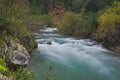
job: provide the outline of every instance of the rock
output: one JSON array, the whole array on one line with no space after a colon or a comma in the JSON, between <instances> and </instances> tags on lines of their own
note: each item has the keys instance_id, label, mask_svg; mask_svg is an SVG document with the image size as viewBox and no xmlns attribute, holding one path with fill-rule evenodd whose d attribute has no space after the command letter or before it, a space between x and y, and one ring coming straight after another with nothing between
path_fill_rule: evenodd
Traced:
<instances>
[{"instance_id":1,"label":"rock","mask_svg":"<svg viewBox=\"0 0 120 80\"><path fill-rule=\"evenodd\" d=\"M7 77L2 74L0 74L0 80L9 80Z\"/></svg>"},{"instance_id":2,"label":"rock","mask_svg":"<svg viewBox=\"0 0 120 80\"><path fill-rule=\"evenodd\" d=\"M1 52L0 56L4 59L5 59L5 55L7 54L5 54L8 50L8 45L7 47L6 43L1 44L1 48L0 46L1 50L0 49Z\"/></svg>"},{"instance_id":3,"label":"rock","mask_svg":"<svg viewBox=\"0 0 120 80\"><path fill-rule=\"evenodd\" d=\"M52 42L50 41L47 42L48 45L52 45Z\"/></svg>"},{"instance_id":4,"label":"rock","mask_svg":"<svg viewBox=\"0 0 120 80\"><path fill-rule=\"evenodd\" d=\"M117 46L115 49L116 52L120 53L120 46Z\"/></svg>"},{"instance_id":5,"label":"rock","mask_svg":"<svg viewBox=\"0 0 120 80\"><path fill-rule=\"evenodd\" d=\"M97 33L94 37L93 39L100 43L107 48L114 51L120 52L120 48L118 48L119 45L120 47L120 30L119 32L120 29L118 28L117 28L113 31L109 31L105 33L98 33L100 34ZM118 47L116 47L116 46L117 46Z\"/></svg>"},{"instance_id":6,"label":"rock","mask_svg":"<svg viewBox=\"0 0 120 80\"><path fill-rule=\"evenodd\" d=\"M11 39L10 42L10 47L14 49L18 47L17 46L15 42Z\"/></svg>"},{"instance_id":7,"label":"rock","mask_svg":"<svg viewBox=\"0 0 120 80\"><path fill-rule=\"evenodd\" d=\"M32 51L32 54L39 54L40 52L40 51L36 49L37 50Z\"/></svg>"},{"instance_id":8,"label":"rock","mask_svg":"<svg viewBox=\"0 0 120 80\"><path fill-rule=\"evenodd\" d=\"M52 66L49 66L48 69L49 70L51 71L52 70Z\"/></svg>"},{"instance_id":9,"label":"rock","mask_svg":"<svg viewBox=\"0 0 120 80\"><path fill-rule=\"evenodd\" d=\"M12 64L23 66L28 64L30 56L25 47L22 47L24 46L17 43L17 45L18 49L13 51L13 52L10 57L10 60Z\"/></svg>"},{"instance_id":10,"label":"rock","mask_svg":"<svg viewBox=\"0 0 120 80\"><path fill-rule=\"evenodd\" d=\"M20 41L20 43L24 45L24 46L28 51L29 52L34 51L32 50L38 47L38 46L36 42L32 36L30 35L27 35L23 36L18 36L18 38Z\"/></svg>"},{"instance_id":11,"label":"rock","mask_svg":"<svg viewBox=\"0 0 120 80\"><path fill-rule=\"evenodd\" d=\"M12 76L8 77L2 74L0 74L0 80L15 80Z\"/></svg>"}]
</instances>

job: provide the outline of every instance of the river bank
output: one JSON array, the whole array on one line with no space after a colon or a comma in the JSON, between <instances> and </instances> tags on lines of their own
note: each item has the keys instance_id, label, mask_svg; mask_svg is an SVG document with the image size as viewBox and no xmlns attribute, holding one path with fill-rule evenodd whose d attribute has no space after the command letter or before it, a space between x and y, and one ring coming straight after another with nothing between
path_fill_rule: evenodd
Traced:
<instances>
[{"instance_id":1,"label":"river bank","mask_svg":"<svg viewBox=\"0 0 120 80\"><path fill-rule=\"evenodd\" d=\"M35 41L33 36L29 33L25 34L25 33L21 35L20 34L16 36L14 36L10 34L4 29L1 30L0 28L1 32L0 33L0 59L3 61L0 61L0 66L3 66L0 69L0 77L1 75L0 79L3 80L21 80L19 79L25 80L29 80L27 79L31 80L32 78L30 72L26 67L29 63L30 55L30 54L36 47L37 49L37 43Z\"/></svg>"}]
</instances>

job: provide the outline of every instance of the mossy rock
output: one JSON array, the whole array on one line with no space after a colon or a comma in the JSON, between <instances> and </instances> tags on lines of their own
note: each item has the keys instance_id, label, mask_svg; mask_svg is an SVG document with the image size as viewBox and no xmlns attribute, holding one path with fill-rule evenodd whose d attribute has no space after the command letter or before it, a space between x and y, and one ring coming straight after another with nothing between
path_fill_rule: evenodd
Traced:
<instances>
[{"instance_id":1,"label":"mossy rock","mask_svg":"<svg viewBox=\"0 0 120 80\"><path fill-rule=\"evenodd\" d=\"M24 47L29 51L27 52L31 52L33 49L37 48L37 44L35 40L32 35L28 34L24 35L18 35L18 39L20 40L20 43L24 45Z\"/></svg>"}]
</instances>

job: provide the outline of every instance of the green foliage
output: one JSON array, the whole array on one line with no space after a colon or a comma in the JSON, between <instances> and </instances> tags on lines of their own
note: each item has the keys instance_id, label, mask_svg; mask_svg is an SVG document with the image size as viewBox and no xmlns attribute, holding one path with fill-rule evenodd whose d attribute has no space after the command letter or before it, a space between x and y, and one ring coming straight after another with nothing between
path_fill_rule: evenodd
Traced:
<instances>
[{"instance_id":1,"label":"green foliage","mask_svg":"<svg viewBox=\"0 0 120 80\"><path fill-rule=\"evenodd\" d=\"M64 34L69 35L73 35L73 33L75 33L74 27L75 28L76 27L80 27L76 25L78 25L78 21L79 19L77 14L70 12L69 12L65 14L63 18L63 19L59 25L59 31Z\"/></svg>"},{"instance_id":2,"label":"green foliage","mask_svg":"<svg viewBox=\"0 0 120 80\"><path fill-rule=\"evenodd\" d=\"M36 25L34 24L39 25L41 25L41 15L30 15L28 18L28 24L30 21L30 24Z\"/></svg>"},{"instance_id":3,"label":"green foliage","mask_svg":"<svg viewBox=\"0 0 120 80\"><path fill-rule=\"evenodd\" d=\"M5 19L0 17L0 27L6 23L8 21Z\"/></svg>"},{"instance_id":4,"label":"green foliage","mask_svg":"<svg viewBox=\"0 0 120 80\"><path fill-rule=\"evenodd\" d=\"M31 51L33 49L33 45L35 48L35 43L30 44L30 41L34 41L35 40L30 38L32 38L30 31L26 28L27 24L26 21L27 23L27 17L29 16L28 13L29 9L27 4L24 4L28 1L27 0L21 1L23 0L0 0L0 54L1 58L3 55L6 59L8 57L6 56L11 54L6 54L5 53L5 52L3 48L3 46L7 45L9 47L10 45L9 44L11 39L17 41L15 42L19 42L22 43L22 40L26 41L25 47L30 47ZM13 71L13 72L9 69L7 68L6 64L11 64L6 62L10 62L6 60L5 61L0 58L0 74L2 74L8 77L13 77L14 79L15 80L32 80L30 72L27 70L23 70L23 68L16 70L18 71ZM27 37L27 39L24 40L24 37ZM8 49L8 52L10 52L10 49ZM28 39L29 39L29 44L28 42L27 44ZM20 37L20 40L17 39ZM20 67L15 67L18 68ZM23 45L25 44L23 44L21 44ZM9 36L11 37L8 37Z\"/></svg>"},{"instance_id":5,"label":"green foliage","mask_svg":"<svg viewBox=\"0 0 120 80\"><path fill-rule=\"evenodd\" d=\"M76 13L69 12L67 13L66 13L64 17L63 18L63 19L59 25L59 29L61 33L68 35L75 36L80 36L85 37L92 33L93 32L95 32L96 28L96 24L95 26L96 21L95 23L96 17L94 13L93 13L86 15L83 13L76 14Z\"/></svg>"},{"instance_id":6,"label":"green foliage","mask_svg":"<svg viewBox=\"0 0 120 80\"><path fill-rule=\"evenodd\" d=\"M86 26L86 29L88 33L94 33L96 31L98 24L97 19L97 15L98 17L97 13L89 12L91 13L87 13L86 16L86 18L84 22L85 25L83 26Z\"/></svg>"},{"instance_id":7,"label":"green foliage","mask_svg":"<svg viewBox=\"0 0 120 80\"><path fill-rule=\"evenodd\" d=\"M0 65L5 66L5 61L4 60L0 58Z\"/></svg>"},{"instance_id":8,"label":"green foliage","mask_svg":"<svg viewBox=\"0 0 120 80\"><path fill-rule=\"evenodd\" d=\"M74 0L44 0L46 1L42 0L29 0L30 4L30 7L31 11L30 9L31 14L35 15L38 14L36 15L40 14L39 15L43 14L47 14L50 10L56 7L56 5L60 4L64 6L66 9L67 10L72 10L72 8Z\"/></svg>"},{"instance_id":9,"label":"green foliage","mask_svg":"<svg viewBox=\"0 0 120 80\"><path fill-rule=\"evenodd\" d=\"M14 80L33 80L33 77L31 73L30 74L30 70L29 72L28 70L21 67L17 69L17 71L11 73L10 76L11 74L14 78Z\"/></svg>"},{"instance_id":10,"label":"green foliage","mask_svg":"<svg viewBox=\"0 0 120 80\"><path fill-rule=\"evenodd\" d=\"M22 6L24 5L21 5L19 0L0 0L0 15L2 18L6 18L10 20L12 19L16 19L17 17L17 19L22 17L23 18L21 15L23 14L23 11L26 11L24 10L27 8ZM24 12L24 14L25 16L25 12Z\"/></svg>"},{"instance_id":11,"label":"green foliage","mask_svg":"<svg viewBox=\"0 0 120 80\"><path fill-rule=\"evenodd\" d=\"M29 7L22 5L24 4L21 4L19 0L0 0L0 29L2 30L6 30L7 32L8 33L14 36L16 36L18 31L21 30L22 27L26 27L24 26L25 24L25 18L29 15L27 13L29 9L27 8Z\"/></svg>"},{"instance_id":12,"label":"green foliage","mask_svg":"<svg viewBox=\"0 0 120 80\"><path fill-rule=\"evenodd\" d=\"M50 16L46 14L42 15L30 15L28 19L28 23L29 22L34 25L45 26L51 26L53 24L51 16Z\"/></svg>"},{"instance_id":13,"label":"green foliage","mask_svg":"<svg viewBox=\"0 0 120 80\"><path fill-rule=\"evenodd\" d=\"M35 15L38 14L36 15L41 14L46 14L52 6L51 4L51 0L45 0L47 1L41 0L29 0L30 6L31 11L30 9L31 14Z\"/></svg>"},{"instance_id":14,"label":"green foliage","mask_svg":"<svg viewBox=\"0 0 120 80\"><path fill-rule=\"evenodd\" d=\"M59 25L59 29L61 33L74 36L88 35L95 33L96 31L97 30L97 32L102 32L100 33L105 34L105 32L111 32L109 31L115 32L115 27L119 25L120 23L120 10L119 6L120 8L119 0L91 0L81 1L83 0L75 0L72 2L77 5L73 6L71 6L75 9L79 11L80 8L81 10L81 12L77 14L78 13L66 13ZM114 1L119 1L114 3L114 6L110 7ZM80 3L83 4L85 5L81 5L82 6L76 4L78 2L78 4L80 4L79 2L82 2ZM99 27L98 25L99 23ZM98 28L98 31L97 29Z\"/></svg>"},{"instance_id":15,"label":"green foliage","mask_svg":"<svg viewBox=\"0 0 120 80\"><path fill-rule=\"evenodd\" d=\"M79 12L85 9L83 8L85 7L87 2L89 1L87 0L74 0L72 3L72 11L77 12Z\"/></svg>"},{"instance_id":16,"label":"green foliage","mask_svg":"<svg viewBox=\"0 0 120 80\"><path fill-rule=\"evenodd\" d=\"M64 6L64 8L68 11L73 11L78 12L84 9L85 9L86 12L98 12L100 10L104 9L106 7L111 6L114 1L120 1L120 0L44 0L46 1L42 0L29 0L31 9L30 12L33 14L45 14L49 12L49 10L50 10L56 7L56 5L60 4Z\"/></svg>"},{"instance_id":17,"label":"green foliage","mask_svg":"<svg viewBox=\"0 0 120 80\"><path fill-rule=\"evenodd\" d=\"M105 10L105 12L103 12L103 13L98 19L99 24L98 31L96 32L100 32L105 33L110 31L115 32L116 25L117 27L120 23L120 2L115 2L113 7L111 7Z\"/></svg>"},{"instance_id":18,"label":"green foliage","mask_svg":"<svg viewBox=\"0 0 120 80\"><path fill-rule=\"evenodd\" d=\"M0 74L3 74L4 72L8 78L11 77L15 80L33 80L33 77L30 71L25 68L21 67L16 70L17 71L12 71L7 68L6 63L1 57L0 60ZM6 72L7 73L5 73L5 72Z\"/></svg>"},{"instance_id":19,"label":"green foliage","mask_svg":"<svg viewBox=\"0 0 120 80\"><path fill-rule=\"evenodd\" d=\"M66 9L67 10L71 11L73 6L73 2L76 0L55 0L59 3L62 3Z\"/></svg>"},{"instance_id":20,"label":"green foliage","mask_svg":"<svg viewBox=\"0 0 120 80\"><path fill-rule=\"evenodd\" d=\"M42 15L41 18L41 23L46 26L49 26L53 24L51 16L44 14L46 15Z\"/></svg>"},{"instance_id":21,"label":"green foliage","mask_svg":"<svg viewBox=\"0 0 120 80\"><path fill-rule=\"evenodd\" d=\"M6 68L6 64L4 60L0 58L0 73L3 72L8 71L7 66Z\"/></svg>"},{"instance_id":22,"label":"green foliage","mask_svg":"<svg viewBox=\"0 0 120 80\"><path fill-rule=\"evenodd\" d=\"M3 71L7 71L7 68L1 65L0 66L0 72Z\"/></svg>"},{"instance_id":23,"label":"green foliage","mask_svg":"<svg viewBox=\"0 0 120 80\"><path fill-rule=\"evenodd\" d=\"M115 0L88 0L86 3L85 7L85 11L88 12L97 12L105 8L106 7L110 6Z\"/></svg>"}]
</instances>

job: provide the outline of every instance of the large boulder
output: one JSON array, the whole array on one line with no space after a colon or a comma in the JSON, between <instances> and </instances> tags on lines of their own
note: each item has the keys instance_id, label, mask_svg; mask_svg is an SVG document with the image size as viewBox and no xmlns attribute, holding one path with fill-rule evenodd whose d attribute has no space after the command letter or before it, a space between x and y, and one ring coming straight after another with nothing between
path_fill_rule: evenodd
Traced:
<instances>
[{"instance_id":1,"label":"large boulder","mask_svg":"<svg viewBox=\"0 0 120 80\"><path fill-rule=\"evenodd\" d=\"M28 64L30 56L29 52L34 49L37 45L35 41L33 40L28 40L28 42L27 42L27 38L24 39L25 38L22 38L26 41L23 45L23 43L21 43L21 40L15 37L9 36L4 36L0 41L0 45L1 43L0 48L0 57L4 59L7 63L8 67L13 68L13 69L18 67L21 66L26 66ZM31 43L32 41L33 43L34 44Z\"/></svg>"},{"instance_id":2,"label":"large boulder","mask_svg":"<svg viewBox=\"0 0 120 80\"><path fill-rule=\"evenodd\" d=\"M19 44L20 43L15 44L17 45L17 50L14 50L12 54L11 52L10 61L11 63L17 65L27 65L29 61L30 56L28 52L24 46Z\"/></svg>"}]
</instances>

